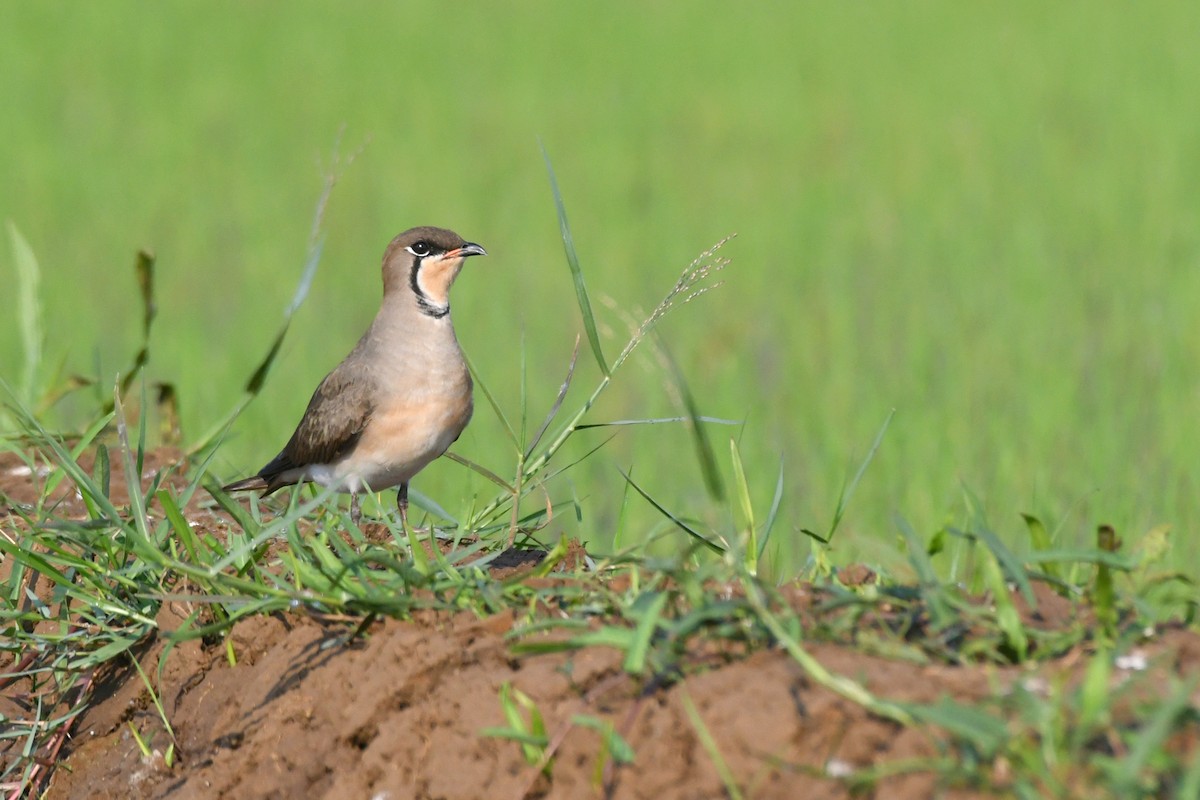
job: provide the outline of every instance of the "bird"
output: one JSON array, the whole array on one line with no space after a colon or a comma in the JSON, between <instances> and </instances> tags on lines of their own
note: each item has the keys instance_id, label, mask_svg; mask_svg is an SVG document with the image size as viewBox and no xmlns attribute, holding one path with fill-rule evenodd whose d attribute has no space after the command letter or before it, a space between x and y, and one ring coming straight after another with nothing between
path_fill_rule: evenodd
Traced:
<instances>
[{"instance_id":1,"label":"bird","mask_svg":"<svg viewBox=\"0 0 1200 800\"><path fill-rule=\"evenodd\" d=\"M449 291L468 257L488 255L484 248L447 229L422 225L395 236L386 249L382 260L383 298L379 312L352 350L317 386L296 429L282 450L253 476L222 486L225 492L262 490L264 497L284 487L307 481L351 495L351 520L357 527L361 520L360 493L395 488L402 525L407 526L409 481L457 440L473 416L473 383L451 321Z\"/></svg>"}]
</instances>

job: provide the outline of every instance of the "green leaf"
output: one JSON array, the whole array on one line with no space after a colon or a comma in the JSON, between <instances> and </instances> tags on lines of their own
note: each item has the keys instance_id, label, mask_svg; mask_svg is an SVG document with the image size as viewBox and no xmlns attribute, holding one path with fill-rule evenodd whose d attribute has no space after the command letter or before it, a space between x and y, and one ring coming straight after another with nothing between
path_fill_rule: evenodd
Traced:
<instances>
[{"instance_id":1,"label":"green leaf","mask_svg":"<svg viewBox=\"0 0 1200 800\"><path fill-rule=\"evenodd\" d=\"M933 534L925 548L925 552L931 557L935 556L943 552L946 546L947 532L945 528L941 528Z\"/></svg>"},{"instance_id":2,"label":"green leaf","mask_svg":"<svg viewBox=\"0 0 1200 800\"><path fill-rule=\"evenodd\" d=\"M614 761L624 764L635 763L635 752L628 742L616 731L612 722L589 715L578 714L571 717L572 724L594 730L601 734L607 744L608 750Z\"/></svg>"},{"instance_id":3,"label":"green leaf","mask_svg":"<svg viewBox=\"0 0 1200 800\"><path fill-rule=\"evenodd\" d=\"M624 659L623 667L626 671L636 675L642 674L645 669L647 655L653 635L657 627L667 596L665 592L653 592L648 594L649 600L644 602L647 595L640 597L635 605L646 605L640 611L637 624L632 641Z\"/></svg>"},{"instance_id":4,"label":"green leaf","mask_svg":"<svg viewBox=\"0 0 1200 800\"><path fill-rule=\"evenodd\" d=\"M1018 663L1024 663L1028 653L1028 641L1020 615L1013 602L998 558L993 554L991 558L983 557L981 565L986 583L991 592L996 608L996 623L1016 653Z\"/></svg>"},{"instance_id":5,"label":"green leaf","mask_svg":"<svg viewBox=\"0 0 1200 800\"><path fill-rule=\"evenodd\" d=\"M1043 523L1035 516L1023 512L1021 515L1025 522L1030 535L1031 542L1035 550L1042 551L1051 549L1052 543L1049 535Z\"/></svg>"},{"instance_id":6,"label":"green leaf","mask_svg":"<svg viewBox=\"0 0 1200 800\"><path fill-rule=\"evenodd\" d=\"M987 546L1002 567L1007 578L1016 584L1032 610L1036 610L1037 602L1026 570L1021 562L1000 540L996 535L986 528L982 528L977 531L977 535Z\"/></svg>"},{"instance_id":7,"label":"green leaf","mask_svg":"<svg viewBox=\"0 0 1200 800\"><path fill-rule=\"evenodd\" d=\"M515 688L506 681L500 689L500 702L507 721L510 727L506 730L490 728L488 735L510 738L522 742L522 750L527 763L532 764L538 763L548 743L544 721L540 712L531 698ZM527 722L521 712L522 707L530 716Z\"/></svg>"},{"instance_id":8,"label":"green leaf","mask_svg":"<svg viewBox=\"0 0 1200 800\"><path fill-rule=\"evenodd\" d=\"M142 635L149 631L145 626L134 627L135 635L131 636L115 636L108 644L88 653L85 660L74 662L80 664L86 663L97 664L103 663L127 651L141 640Z\"/></svg>"},{"instance_id":9,"label":"green leaf","mask_svg":"<svg viewBox=\"0 0 1200 800\"><path fill-rule=\"evenodd\" d=\"M1030 514L1022 513L1022 517L1026 524L1029 533L1032 546L1035 551L1042 552L1049 551L1052 546L1051 539L1043 523L1036 517ZM1054 578L1061 578L1060 572L1056 564L1052 562L1046 564L1046 573Z\"/></svg>"}]
</instances>

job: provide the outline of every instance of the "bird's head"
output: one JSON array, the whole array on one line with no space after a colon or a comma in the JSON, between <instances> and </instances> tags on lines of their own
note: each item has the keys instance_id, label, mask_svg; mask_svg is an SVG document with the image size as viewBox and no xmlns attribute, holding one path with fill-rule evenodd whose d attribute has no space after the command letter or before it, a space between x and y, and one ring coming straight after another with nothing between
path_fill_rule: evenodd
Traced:
<instances>
[{"instance_id":1,"label":"bird's head","mask_svg":"<svg viewBox=\"0 0 1200 800\"><path fill-rule=\"evenodd\" d=\"M465 241L461 236L447 229L425 226L411 229L394 238L385 252L383 263L383 276L385 297L397 292L408 293L421 312L433 318L445 317L449 310L449 290L467 257L486 254L484 248L477 244Z\"/></svg>"}]
</instances>

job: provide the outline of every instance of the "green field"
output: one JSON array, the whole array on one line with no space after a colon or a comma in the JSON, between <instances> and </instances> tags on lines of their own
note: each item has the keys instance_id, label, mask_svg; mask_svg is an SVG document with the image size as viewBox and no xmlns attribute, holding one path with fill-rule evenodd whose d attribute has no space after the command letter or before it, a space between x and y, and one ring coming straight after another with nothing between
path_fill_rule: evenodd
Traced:
<instances>
[{"instance_id":1,"label":"green field","mask_svg":"<svg viewBox=\"0 0 1200 800\"><path fill-rule=\"evenodd\" d=\"M67 371L101 376L102 396L139 346L141 308L132 266L139 247L157 254L158 308L148 378L178 386L185 441L198 436L231 409L281 321L304 263L312 212L340 130L342 155L359 151L329 200L321 268L263 393L236 423L214 466L223 478L255 470L285 441L318 379L346 353L377 307L381 250L395 233L416 223L449 226L490 250L457 284L453 314L463 346L503 405L518 416L524 360L533 427L552 402L581 325L538 142L552 158L611 356L624 340L625 321L598 300L651 309L695 255L732 232L724 287L671 315L661 330L704 414L746 421L708 431L725 469L730 434L737 436L757 505L770 505L781 455L786 486L777 536L796 561L808 551L799 528L826 529L844 482L859 466L892 408L896 414L834 540L839 558L896 563L896 513L922 532L970 521L963 487L978 497L993 529L1020 544L1023 511L1039 515L1064 545L1090 543L1097 523L1112 523L1128 542L1155 525L1171 524L1176 566L1195 565L1200 337L1200 149L1195 9L1186 3L822 4L357 4L334 11L322 3L89 4L0 3L0 216L20 229L40 261L47 375L64 358ZM624 494L620 465L667 506L705 517L706 499L687 431L662 427L628 430L552 489L556 499L581 498L583 538L608 543ZM621 374L593 419L678 414L649 348ZM452 510L493 492L479 476L444 461L421 475L415 487ZM512 461L501 426L479 397L477 418L455 449L500 472ZM0 289L0 377L16 383L23 367L16 292ZM630 529L646 531L660 518L631 497ZM66 404L56 423L78 426L94 402ZM13 287L13 260L3 245L0 286ZM584 345L580 389L598 375Z\"/></svg>"}]
</instances>

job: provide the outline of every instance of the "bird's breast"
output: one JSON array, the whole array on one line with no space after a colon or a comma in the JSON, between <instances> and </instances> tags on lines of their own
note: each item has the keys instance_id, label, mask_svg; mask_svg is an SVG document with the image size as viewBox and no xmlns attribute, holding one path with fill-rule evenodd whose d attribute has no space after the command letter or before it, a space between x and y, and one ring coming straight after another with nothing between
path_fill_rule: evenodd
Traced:
<instances>
[{"instance_id":1,"label":"bird's breast","mask_svg":"<svg viewBox=\"0 0 1200 800\"><path fill-rule=\"evenodd\" d=\"M335 484L344 491L356 491L363 487L379 490L406 483L432 461L444 453L459 436L471 418L473 407L470 377L464 374L452 379L435 380L432 375L420 386L409 385L381 398L354 449L338 463L330 466L326 482L314 475L314 479L329 485Z\"/></svg>"}]
</instances>

